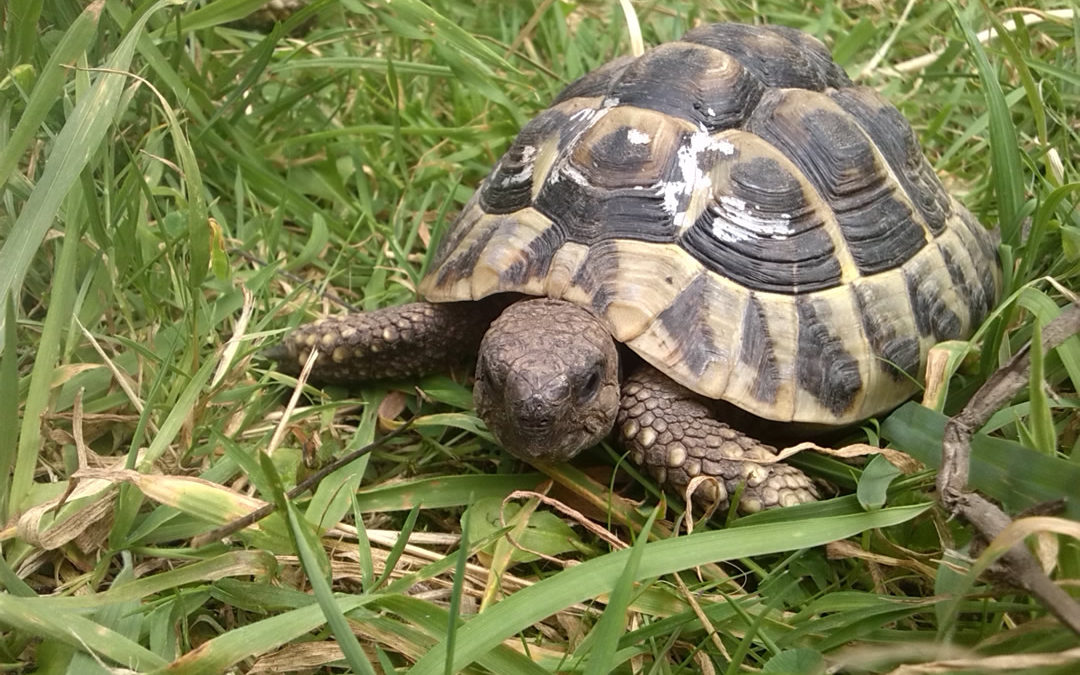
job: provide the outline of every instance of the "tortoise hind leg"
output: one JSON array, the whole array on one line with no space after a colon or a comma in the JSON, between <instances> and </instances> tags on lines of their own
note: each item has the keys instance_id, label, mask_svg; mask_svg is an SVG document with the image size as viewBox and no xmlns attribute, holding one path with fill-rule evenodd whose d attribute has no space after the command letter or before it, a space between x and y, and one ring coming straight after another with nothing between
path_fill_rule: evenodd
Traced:
<instances>
[{"instance_id":1,"label":"tortoise hind leg","mask_svg":"<svg viewBox=\"0 0 1080 675\"><path fill-rule=\"evenodd\" d=\"M489 324L506 303L501 299L471 302L441 303L417 302L360 313L331 317L301 326L286 336L281 344L267 351L267 357L278 362L279 370L292 374L299 372L314 347L320 351L310 377L315 382L348 384L384 378L406 378L442 371L475 358L481 339Z\"/></svg>"},{"instance_id":2,"label":"tortoise hind leg","mask_svg":"<svg viewBox=\"0 0 1080 675\"><path fill-rule=\"evenodd\" d=\"M699 491L703 498L723 504L744 484L738 509L744 513L814 501L818 495L810 479L798 469L781 463L763 464L753 460L767 459L776 454L775 450L715 419L711 407L699 397L651 367L643 365L629 377L624 386L616 426L620 442L628 449L634 462L646 466L657 481L681 493L693 477L703 475L717 477L719 485L710 481L703 483Z\"/></svg>"}]
</instances>

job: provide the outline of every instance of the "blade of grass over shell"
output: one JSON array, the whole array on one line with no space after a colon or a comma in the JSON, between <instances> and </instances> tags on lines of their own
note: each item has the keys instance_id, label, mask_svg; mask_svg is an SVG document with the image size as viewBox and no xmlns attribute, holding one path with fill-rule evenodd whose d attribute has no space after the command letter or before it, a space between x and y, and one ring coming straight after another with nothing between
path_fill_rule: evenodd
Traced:
<instances>
[{"instance_id":1,"label":"blade of grass over shell","mask_svg":"<svg viewBox=\"0 0 1080 675\"><path fill-rule=\"evenodd\" d=\"M121 72L129 69L135 46L145 24L154 13L172 4L176 0L159 0L139 18L106 63L107 72L99 73L92 89L80 99L57 137L41 177L0 249L0 297L19 294L24 277L40 244L57 215L66 196L95 151L100 145L110 125L115 121L126 78Z\"/></svg>"},{"instance_id":2,"label":"blade of grass over shell","mask_svg":"<svg viewBox=\"0 0 1080 675\"><path fill-rule=\"evenodd\" d=\"M813 522L797 529L788 523L771 524L720 531L703 532L687 536L646 543L636 580L659 576L707 563L815 546L851 536L867 529L899 524L917 516L927 509L929 505L921 504ZM567 569L558 575L521 590L471 620L459 630L453 665L455 669L463 668L500 642L532 624L573 604L612 591L632 551L623 550L601 556ZM446 653L445 643L440 643L419 660L409 672L413 675L434 675L441 672Z\"/></svg>"},{"instance_id":3,"label":"blade of grass over shell","mask_svg":"<svg viewBox=\"0 0 1080 675\"><path fill-rule=\"evenodd\" d=\"M950 2L957 22L971 52L979 77L989 115L990 149L993 181L998 202L998 210L1003 243L1014 247L1021 242L1020 215L1024 199L1023 188L1023 165L1020 158L1018 140L1011 113L1001 86L997 72L991 64L982 45L971 28L971 18L982 6L974 2L963 12L955 2Z\"/></svg>"}]
</instances>

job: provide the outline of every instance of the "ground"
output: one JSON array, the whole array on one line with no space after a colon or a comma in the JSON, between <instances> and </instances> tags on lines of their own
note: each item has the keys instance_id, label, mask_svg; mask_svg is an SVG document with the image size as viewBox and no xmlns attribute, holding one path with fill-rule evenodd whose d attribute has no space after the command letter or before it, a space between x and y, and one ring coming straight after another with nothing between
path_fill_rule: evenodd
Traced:
<instances>
[{"instance_id":1,"label":"ground","mask_svg":"<svg viewBox=\"0 0 1080 675\"><path fill-rule=\"evenodd\" d=\"M1000 225L1007 286L1004 300L971 342L944 345L924 399L827 441L832 445L892 446L934 467L945 418L1073 299L1080 268L1077 162L1080 30L1068 3L1024 5L872 2L585 2L317 1L279 26L245 19L261 1L147 2L53 0L0 6L0 298L11 297L0 316L0 508L6 524L0 539L0 667L13 670L184 669L195 671L520 672L812 672L824 666L885 673L905 662L952 671L1073 672L1079 641L1029 596L971 574L972 531L935 506L933 468L896 475L888 463L803 452L792 459L829 490L824 502L729 521L722 512L687 529L677 497L664 498L607 445L545 476L500 452L474 416L467 371L347 390L307 388L286 415L294 380L274 372L258 356L285 328L349 306L368 309L411 300L437 238L520 128L570 80L634 46L633 15L646 46L676 37L695 24L719 20L766 21L801 28L822 39L851 77L877 89L907 116L944 184L984 223ZM1033 348L1029 385L976 436L972 484L1012 513L1076 491L1080 341L1075 337L1050 353ZM1074 503L1059 518L1030 525L1072 535L1033 534L1029 541L1059 585L1075 589L1080 570ZM281 494L338 456L363 447L407 420L411 426L287 503ZM227 537L215 529L269 502L278 512Z\"/></svg>"}]
</instances>

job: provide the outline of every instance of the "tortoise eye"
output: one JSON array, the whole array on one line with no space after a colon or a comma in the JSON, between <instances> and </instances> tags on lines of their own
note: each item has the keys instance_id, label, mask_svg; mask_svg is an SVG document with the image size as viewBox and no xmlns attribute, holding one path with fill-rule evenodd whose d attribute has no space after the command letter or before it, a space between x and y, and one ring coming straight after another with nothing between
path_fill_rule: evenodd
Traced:
<instances>
[{"instance_id":1,"label":"tortoise eye","mask_svg":"<svg viewBox=\"0 0 1080 675\"><path fill-rule=\"evenodd\" d=\"M579 401L584 402L588 401L595 397L599 389L601 378L601 373L598 366L589 375L580 389L578 397Z\"/></svg>"}]
</instances>

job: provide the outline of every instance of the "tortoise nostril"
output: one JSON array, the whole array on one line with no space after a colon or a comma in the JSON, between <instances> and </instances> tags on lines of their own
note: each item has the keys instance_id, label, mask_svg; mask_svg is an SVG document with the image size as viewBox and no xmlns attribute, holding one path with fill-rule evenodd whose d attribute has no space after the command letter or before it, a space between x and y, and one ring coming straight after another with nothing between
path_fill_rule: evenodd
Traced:
<instances>
[{"instance_id":1,"label":"tortoise nostril","mask_svg":"<svg viewBox=\"0 0 1080 675\"><path fill-rule=\"evenodd\" d=\"M511 404L514 419L522 432L529 435L541 435L553 429L564 413L563 406L540 393L536 393Z\"/></svg>"}]
</instances>

